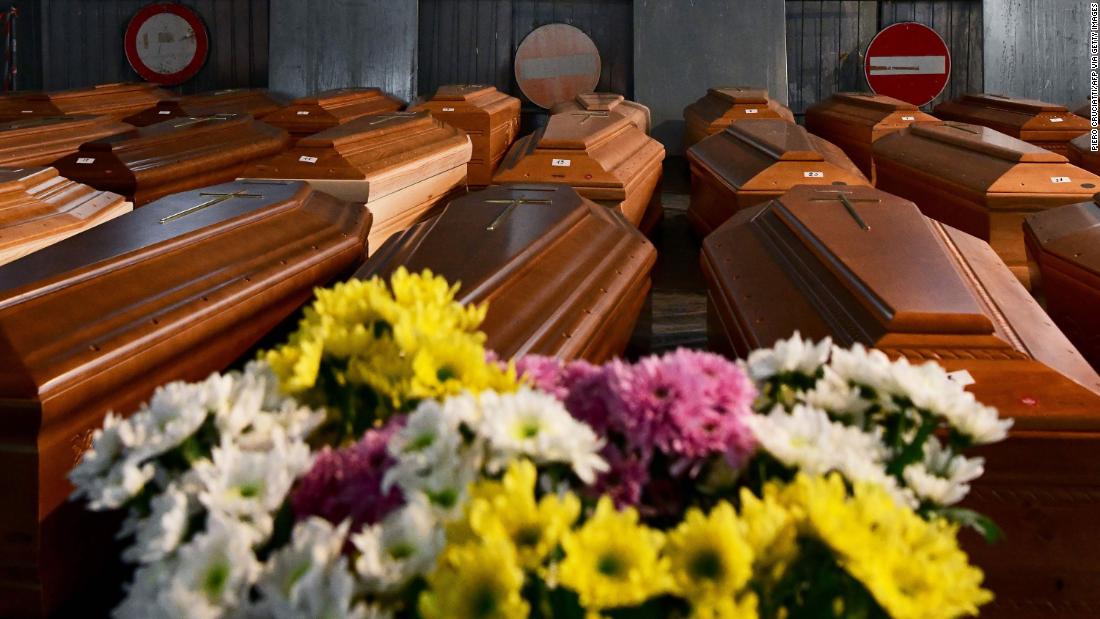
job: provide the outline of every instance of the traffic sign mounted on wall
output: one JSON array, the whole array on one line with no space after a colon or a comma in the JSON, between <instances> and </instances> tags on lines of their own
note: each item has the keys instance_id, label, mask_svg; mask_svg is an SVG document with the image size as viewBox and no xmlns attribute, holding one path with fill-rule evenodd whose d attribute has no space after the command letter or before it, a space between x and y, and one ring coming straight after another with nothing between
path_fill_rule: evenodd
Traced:
<instances>
[{"instance_id":1,"label":"traffic sign mounted on wall","mask_svg":"<svg viewBox=\"0 0 1100 619\"><path fill-rule=\"evenodd\" d=\"M951 60L949 49L943 39L934 29L916 22L906 22L892 25L879 32L869 44L865 58L865 75L869 86L875 94L885 95L920 106L931 102L944 90L950 76Z\"/></svg>"},{"instance_id":2,"label":"traffic sign mounted on wall","mask_svg":"<svg viewBox=\"0 0 1100 619\"><path fill-rule=\"evenodd\" d=\"M127 27L124 40L125 53L130 66L146 81L167 85L179 84L193 77L205 63L209 49L209 38L204 23L196 12L187 6L172 2L156 2L145 6L134 15Z\"/></svg>"}]
</instances>

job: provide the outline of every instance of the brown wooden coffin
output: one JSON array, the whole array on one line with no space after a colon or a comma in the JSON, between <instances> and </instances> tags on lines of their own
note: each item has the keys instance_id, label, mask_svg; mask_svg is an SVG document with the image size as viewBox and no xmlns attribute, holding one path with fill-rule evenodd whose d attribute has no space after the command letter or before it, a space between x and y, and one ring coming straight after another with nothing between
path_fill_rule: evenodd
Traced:
<instances>
[{"instance_id":1,"label":"brown wooden coffin","mask_svg":"<svg viewBox=\"0 0 1100 619\"><path fill-rule=\"evenodd\" d=\"M27 102L28 96L33 95L42 94L37 91L17 91L0 94L0 122L6 122L12 120L35 115L35 110Z\"/></svg>"},{"instance_id":2,"label":"brown wooden coffin","mask_svg":"<svg viewBox=\"0 0 1100 619\"><path fill-rule=\"evenodd\" d=\"M302 139L290 150L251 165L242 172L242 177L307 180L316 188L348 201L366 204L374 216L369 245L375 249L394 233L407 229L456 191L465 189L465 179L471 154L470 139L464 132L441 122L425 112L395 112L360 118Z\"/></svg>"},{"instance_id":3,"label":"brown wooden coffin","mask_svg":"<svg viewBox=\"0 0 1100 619\"><path fill-rule=\"evenodd\" d=\"M795 122L794 116L789 109L775 101L770 100L767 90L763 89L742 87L719 87L708 89L707 94L684 109L685 129L684 148L687 149L706 137L720 132L733 123L741 120L778 119Z\"/></svg>"},{"instance_id":4,"label":"brown wooden coffin","mask_svg":"<svg viewBox=\"0 0 1100 619\"><path fill-rule=\"evenodd\" d=\"M812 106L806 110L805 123L808 130L841 148L868 178L877 183L874 168L872 144L881 138L906 127L915 122L936 121L936 118L920 111L915 105L886 96L863 93L837 93L828 99Z\"/></svg>"},{"instance_id":5,"label":"brown wooden coffin","mask_svg":"<svg viewBox=\"0 0 1100 619\"><path fill-rule=\"evenodd\" d=\"M357 87L331 90L293 100L288 106L265 116L264 121L289 132L293 141L342 124L361 117L376 114L397 111L404 107L404 102L377 88L369 87Z\"/></svg>"},{"instance_id":6,"label":"brown wooden coffin","mask_svg":"<svg viewBox=\"0 0 1100 619\"><path fill-rule=\"evenodd\" d=\"M1068 151L1068 160L1073 164L1095 174L1100 175L1100 152L1092 150L1091 138L1091 134L1087 132L1070 141Z\"/></svg>"},{"instance_id":7,"label":"brown wooden coffin","mask_svg":"<svg viewBox=\"0 0 1100 619\"><path fill-rule=\"evenodd\" d=\"M468 172L468 183L474 186L486 186L492 181L494 172L518 134L519 128L520 100L490 86L482 85L446 85L439 88L432 98L409 108L414 111L427 110L443 121L466 132L472 140L473 153Z\"/></svg>"},{"instance_id":8,"label":"brown wooden coffin","mask_svg":"<svg viewBox=\"0 0 1100 619\"><path fill-rule=\"evenodd\" d=\"M627 100L621 95L614 93L583 93L577 95L574 99L556 105L551 108L551 114L593 111L615 111L628 118L635 126L649 134L651 127L651 114L649 108L639 103Z\"/></svg>"},{"instance_id":9,"label":"brown wooden coffin","mask_svg":"<svg viewBox=\"0 0 1100 619\"><path fill-rule=\"evenodd\" d=\"M966 505L994 517L1007 538L994 546L968 537L968 552L983 569L997 600L989 616L1040 617L1039 603L1088 609L1100 607L1100 541L1094 527L1100 516L1100 468L1100 379L984 241L925 217L910 202L868 187L830 188L802 186L775 201L739 213L704 240L702 263L709 287L715 346L730 346L742 355L797 331L816 340L827 336L843 347L858 342L916 362L935 360L952 372L965 370L975 382L967 388L981 401L1016 419L1008 441L979 451L987 458L986 474L976 485Z\"/></svg>"},{"instance_id":10,"label":"brown wooden coffin","mask_svg":"<svg viewBox=\"0 0 1100 619\"><path fill-rule=\"evenodd\" d=\"M86 143L74 154L61 158L54 164L64 176L104 190L112 191L126 196L138 207L169 194L235 179L250 162L277 154L287 147L289 138L286 132L246 115L229 114L203 117L183 117Z\"/></svg>"},{"instance_id":11,"label":"brown wooden coffin","mask_svg":"<svg viewBox=\"0 0 1100 619\"><path fill-rule=\"evenodd\" d=\"M45 116L68 115L107 115L118 121L155 106L160 100L171 98L171 93L158 87L154 84L142 82L143 83L126 83L104 84L92 87L61 91L29 94L25 97L26 108L20 111L20 117L24 115Z\"/></svg>"},{"instance_id":12,"label":"brown wooden coffin","mask_svg":"<svg viewBox=\"0 0 1100 619\"><path fill-rule=\"evenodd\" d=\"M1100 177L1071 165L1062 156L985 127L953 122L917 124L879 140L874 146L879 188L914 201L926 215L987 241L1026 286L1029 280L1023 238L1022 223L1025 215L1053 207L1089 199L1100 187Z\"/></svg>"},{"instance_id":13,"label":"brown wooden coffin","mask_svg":"<svg viewBox=\"0 0 1100 619\"><path fill-rule=\"evenodd\" d=\"M30 167L26 168L0 168L0 265L4 264L109 220L132 210L132 205L119 195L94 189L59 176L56 169L48 167Z\"/></svg>"},{"instance_id":14,"label":"brown wooden coffin","mask_svg":"<svg viewBox=\"0 0 1100 619\"><path fill-rule=\"evenodd\" d=\"M459 296L463 303L490 302L482 329L487 335L487 347L506 359L525 354L539 354L601 362L623 353L650 286L650 272L656 260L656 251L646 238L620 214L589 201L565 185L516 184L496 186L453 200L440 215L391 238L355 275L361 278L388 274L401 265L415 272L425 268L461 284Z\"/></svg>"},{"instance_id":15,"label":"brown wooden coffin","mask_svg":"<svg viewBox=\"0 0 1100 619\"><path fill-rule=\"evenodd\" d=\"M38 166L49 165L62 157L76 152L83 143L132 130L132 126L108 116L79 116L54 116L22 118L0 123L0 166L7 167Z\"/></svg>"},{"instance_id":16,"label":"brown wooden coffin","mask_svg":"<svg viewBox=\"0 0 1100 619\"><path fill-rule=\"evenodd\" d=\"M107 411L130 412L159 385L174 380L196 380L228 366L311 297L313 288L352 271L363 259L371 215L367 211L296 182L245 182L223 184L170 196L0 268L0 470L0 494L6 501L0 524L0 617L44 614L95 573L97 540L84 524L96 520L79 504L66 501L71 489L65 475L78 460Z\"/></svg>"},{"instance_id":17,"label":"brown wooden coffin","mask_svg":"<svg viewBox=\"0 0 1100 619\"><path fill-rule=\"evenodd\" d=\"M933 113L942 120L958 121L988 127L1062 155L1067 155L1069 141L1090 129L1089 121L1072 113L1064 106L1028 99L1012 98L1001 95L987 94L969 94L953 101L946 101L936 106Z\"/></svg>"},{"instance_id":18,"label":"brown wooden coffin","mask_svg":"<svg viewBox=\"0 0 1100 619\"><path fill-rule=\"evenodd\" d=\"M127 123L141 127L184 116L203 116L229 113L248 114L259 120L287 106L287 100L264 89L228 89L162 100L153 107L124 119Z\"/></svg>"},{"instance_id":19,"label":"brown wooden coffin","mask_svg":"<svg viewBox=\"0 0 1100 619\"><path fill-rule=\"evenodd\" d=\"M834 186L847 185L869 185L869 181L839 148L808 132L801 126L779 119L732 123L726 130L701 140L687 151L691 174L691 199L687 217L698 234L705 236L738 211L777 198L795 185L806 184Z\"/></svg>"},{"instance_id":20,"label":"brown wooden coffin","mask_svg":"<svg viewBox=\"0 0 1100 619\"><path fill-rule=\"evenodd\" d=\"M516 142L494 176L494 182L563 183L570 185L581 195L600 204L620 210L630 222L647 230L660 212L659 184L665 152L663 146L633 125L627 118L616 112L570 112L551 116L546 126Z\"/></svg>"}]
</instances>

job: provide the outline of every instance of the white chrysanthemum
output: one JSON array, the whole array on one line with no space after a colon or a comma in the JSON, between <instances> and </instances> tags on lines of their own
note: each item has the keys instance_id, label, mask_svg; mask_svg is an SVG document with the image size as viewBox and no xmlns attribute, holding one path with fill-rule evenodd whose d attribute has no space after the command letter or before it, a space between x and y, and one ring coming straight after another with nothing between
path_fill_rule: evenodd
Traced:
<instances>
[{"instance_id":1,"label":"white chrysanthemum","mask_svg":"<svg viewBox=\"0 0 1100 619\"><path fill-rule=\"evenodd\" d=\"M851 425L863 426L864 416L874 403L865 399L859 388L851 384L834 371L831 367L825 366L823 377L818 380L813 388L804 394L803 400L806 405L827 411L835 418L841 418L847 420Z\"/></svg>"},{"instance_id":2,"label":"white chrysanthemum","mask_svg":"<svg viewBox=\"0 0 1100 619\"><path fill-rule=\"evenodd\" d=\"M747 359L747 369L750 376L754 381L766 380L778 374L791 372L813 376L828 358L831 342L828 337L816 344L801 337L800 333L796 331L789 339L777 341L773 348L753 351Z\"/></svg>"},{"instance_id":3,"label":"white chrysanthemum","mask_svg":"<svg viewBox=\"0 0 1100 619\"><path fill-rule=\"evenodd\" d=\"M163 617L171 619L172 617L158 598L168 590L176 564L174 558L142 566L136 570L131 582L126 586L126 595L122 602L111 612L114 619L147 619L151 617ZM197 612L192 615L174 615L183 618L204 618ZM219 613L215 612L204 616L212 618L217 617Z\"/></svg>"},{"instance_id":4,"label":"white chrysanthemum","mask_svg":"<svg viewBox=\"0 0 1100 619\"><path fill-rule=\"evenodd\" d=\"M132 514L120 532L119 537L134 535L134 543L122 553L123 560L136 563L150 563L162 560L177 549L187 531L188 521L193 512L189 497L173 485L152 499L148 516L138 519Z\"/></svg>"},{"instance_id":5,"label":"white chrysanthemum","mask_svg":"<svg viewBox=\"0 0 1100 619\"><path fill-rule=\"evenodd\" d=\"M271 448L273 435L279 431L291 441L304 440L324 421L326 413L303 406L293 399L285 396L278 391L278 380L266 362L253 361L248 364L238 380L231 398L231 405L219 417L219 427L223 433L235 437L236 442L247 450L262 450Z\"/></svg>"},{"instance_id":6,"label":"white chrysanthemum","mask_svg":"<svg viewBox=\"0 0 1100 619\"><path fill-rule=\"evenodd\" d=\"M388 451L397 462L396 468L419 472L437 468L441 462L446 462L453 458L462 446L462 437L458 429L458 421L447 412L442 404L433 400L425 400L409 415L404 426L391 438L387 446Z\"/></svg>"},{"instance_id":7,"label":"white chrysanthemum","mask_svg":"<svg viewBox=\"0 0 1100 619\"><path fill-rule=\"evenodd\" d=\"M483 392L480 396L483 419L477 431L486 441L491 455L487 466L490 473L496 473L504 469L513 459L525 457L539 464L560 463L569 465L580 479L588 484L593 483L598 473L608 470L608 465L598 454L604 443L588 425L576 420L555 397L524 387L513 393Z\"/></svg>"},{"instance_id":8,"label":"white chrysanthemum","mask_svg":"<svg viewBox=\"0 0 1100 619\"><path fill-rule=\"evenodd\" d=\"M142 428L112 413L108 413L102 428L95 430L91 446L84 454L80 462L68 475L75 488L71 498L86 498L90 509L99 511L117 509L136 496L155 475L155 469L151 464L141 463L141 455L134 450L144 442Z\"/></svg>"},{"instance_id":9,"label":"white chrysanthemum","mask_svg":"<svg viewBox=\"0 0 1100 619\"><path fill-rule=\"evenodd\" d=\"M893 363L882 351L875 349L869 349L858 343L847 349L833 347L830 359L829 367L840 379L887 393L892 393L896 390L893 373Z\"/></svg>"},{"instance_id":10,"label":"white chrysanthemum","mask_svg":"<svg viewBox=\"0 0 1100 619\"><path fill-rule=\"evenodd\" d=\"M398 589L413 578L427 573L433 566L445 542L442 527L433 514L433 510L419 498L415 498L402 508L392 513L379 524L364 527L362 531L351 538L359 553L355 568L365 589L373 593L384 593Z\"/></svg>"},{"instance_id":11,"label":"white chrysanthemum","mask_svg":"<svg viewBox=\"0 0 1100 619\"><path fill-rule=\"evenodd\" d=\"M962 434L968 437L976 444L986 444L1003 440L1013 423L1012 419L1000 419L996 409L980 404L971 393L966 391L962 385L950 379L946 371L939 365L931 362L912 366L903 358L894 363L892 369L893 386L897 393L906 397L917 407L943 419Z\"/></svg>"},{"instance_id":12,"label":"white chrysanthemum","mask_svg":"<svg viewBox=\"0 0 1100 619\"><path fill-rule=\"evenodd\" d=\"M928 501L941 506L953 505L966 497L970 489L969 483L984 474L984 458L969 458L954 454L950 450L946 449L933 437L924 445L924 461L906 467L902 475L907 484L921 500Z\"/></svg>"},{"instance_id":13,"label":"white chrysanthemum","mask_svg":"<svg viewBox=\"0 0 1100 619\"><path fill-rule=\"evenodd\" d=\"M449 512L458 507L468 485L481 467L481 448L479 444L467 445L460 427L472 421L477 404L473 397L464 394L441 403L430 400L423 401L408 418L405 425L390 440L387 449L396 461L386 472L383 481L383 489L388 491L395 484L408 496L422 492L444 511Z\"/></svg>"},{"instance_id":14,"label":"white chrysanthemum","mask_svg":"<svg viewBox=\"0 0 1100 619\"><path fill-rule=\"evenodd\" d=\"M156 390L150 402L133 415L130 422L140 428L146 440L139 448L144 457L151 458L176 448L199 430L211 411L209 405L220 399L220 394L231 380L219 374L214 374L201 383L174 382L163 385Z\"/></svg>"}]
</instances>

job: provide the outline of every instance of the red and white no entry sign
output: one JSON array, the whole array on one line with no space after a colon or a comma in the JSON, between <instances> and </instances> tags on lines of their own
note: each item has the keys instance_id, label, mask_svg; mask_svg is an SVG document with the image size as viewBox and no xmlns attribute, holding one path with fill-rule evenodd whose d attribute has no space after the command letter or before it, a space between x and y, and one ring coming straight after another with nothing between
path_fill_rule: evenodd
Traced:
<instances>
[{"instance_id":1,"label":"red and white no entry sign","mask_svg":"<svg viewBox=\"0 0 1100 619\"><path fill-rule=\"evenodd\" d=\"M158 2L147 5L137 12L129 23L124 36L124 47L127 59L135 71L146 81L168 85L179 84L193 77L205 63L209 48L209 39L205 26L197 13L188 7L174 2Z\"/></svg>"},{"instance_id":2,"label":"red and white no entry sign","mask_svg":"<svg viewBox=\"0 0 1100 619\"><path fill-rule=\"evenodd\" d=\"M889 96L918 106L927 104L937 97L948 83L951 67L950 51L942 38L933 28L914 22L906 22L892 25L879 32L870 43L865 58L865 75L870 88L877 94Z\"/></svg>"}]
</instances>

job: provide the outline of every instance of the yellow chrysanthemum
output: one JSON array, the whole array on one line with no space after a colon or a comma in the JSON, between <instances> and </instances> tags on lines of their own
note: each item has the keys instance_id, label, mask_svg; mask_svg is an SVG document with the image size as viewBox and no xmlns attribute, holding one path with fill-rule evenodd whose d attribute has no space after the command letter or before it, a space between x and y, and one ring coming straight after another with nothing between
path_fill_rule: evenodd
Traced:
<instances>
[{"instance_id":1,"label":"yellow chrysanthemum","mask_svg":"<svg viewBox=\"0 0 1100 619\"><path fill-rule=\"evenodd\" d=\"M686 599L695 607L709 608L722 605L726 601L730 602L745 586L752 575L753 553L743 535L742 526L732 506L726 502L721 502L707 515L695 508L689 510L681 524L668 534L666 553L669 558L675 593Z\"/></svg>"},{"instance_id":2,"label":"yellow chrysanthemum","mask_svg":"<svg viewBox=\"0 0 1100 619\"><path fill-rule=\"evenodd\" d=\"M693 605L690 617L694 619L758 619L758 598L753 592L746 592L736 598L731 597L713 599Z\"/></svg>"},{"instance_id":3,"label":"yellow chrysanthemum","mask_svg":"<svg viewBox=\"0 0 1100 619\"><path fill-rule=\"evenodd\" d=\"M265 358L280 379L281 386L284 392L288 394L300 393L313 387L316 382L321 362L323 347L320 342L306 339L293 344L289 344L266 353Z\"/></svg>"},{"instance_id":4,"label":"yellow chrysanthemum","mask_svg":"<svg viewBox=\"0 0 1100 619\"><path fill-rule=\"evenodd\" d=\"M763 497L757 497L747 489L742 489L740 519L744 536L754 557L754 573L776 582L783 574L789 564L796 556L798 551L797 536L798 532L794 516L779 500L780 485L770 484L764 487Z\"/></svg>"},{"instance_id":5,"label":"yellow chrysanthemum","mask_svg":"<svg viewBox=\"0 0 1100 619\"><path fill-rule=\"evenodd\" d=\"M631 508L616 512L610 499L604 497L599 502L593 516L579 529L566 535L562 540L565 556L559 570L561 584L573 590L578 594L581 605L590 612L606 609L640 604L669 590L670 582L668 561L659 555L664 538L660 532L639 524L637 511Z\"/></svg>"},{"instance_id":6,"label":"yellow chrysanthemum","mask_svg":"<svg viewBox=\"0 0 1100 619\"><path fill-rule=\"evenodd\" d=\"M445 548L434 570L428 577L428 588L420 595L418 607L421 615L426 619L519 619L528 617L529 606L520 595L524 580L523 572L517 564L514 549L505 537L489 537L478 543L464 544Z\"/></svg>"}]
</instances>

